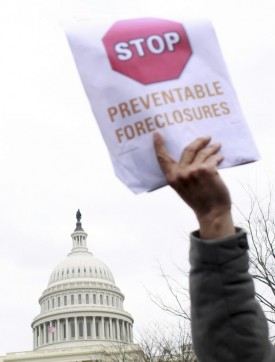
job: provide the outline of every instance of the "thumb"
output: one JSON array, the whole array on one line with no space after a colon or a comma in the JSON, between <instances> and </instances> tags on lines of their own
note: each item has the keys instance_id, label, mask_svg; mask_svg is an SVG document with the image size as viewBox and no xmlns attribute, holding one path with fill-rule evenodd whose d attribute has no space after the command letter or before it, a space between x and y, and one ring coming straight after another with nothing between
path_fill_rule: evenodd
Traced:
<instances>
[{"instance_id":1,"label":"thumb","mask_svg":"<svg viewBox=\"0 0 275 362\"><path fill-rule=\"evenodd\" d=\"M155 152L158 160L160 167L165 175L169 174L172 170L172 169L176 162L169 154L166 149L163 138L158 132L157 132L153 134L153 139Z\"/></svg>"}]
</instances>

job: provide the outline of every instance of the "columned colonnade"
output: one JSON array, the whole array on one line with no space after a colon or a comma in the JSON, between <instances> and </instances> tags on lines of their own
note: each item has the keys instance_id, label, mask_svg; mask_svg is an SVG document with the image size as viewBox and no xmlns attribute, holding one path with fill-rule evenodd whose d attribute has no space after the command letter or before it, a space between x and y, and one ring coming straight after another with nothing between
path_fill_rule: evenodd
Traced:
<instances>
[{"instance_id":1,"label":"columned colonnade","mask_svg":"<svg viewBox=\"0 0 275 362\"><path fill-rule=\"evenodd\" d=\"M34 349L54 343L75 341L80 340L102 340L115 341L127 343L133 343L132 323L118 318L98 316L85 316L83 317L72 317L56 319L42 323L33 328Z\"/></svg>"}]
</instances>

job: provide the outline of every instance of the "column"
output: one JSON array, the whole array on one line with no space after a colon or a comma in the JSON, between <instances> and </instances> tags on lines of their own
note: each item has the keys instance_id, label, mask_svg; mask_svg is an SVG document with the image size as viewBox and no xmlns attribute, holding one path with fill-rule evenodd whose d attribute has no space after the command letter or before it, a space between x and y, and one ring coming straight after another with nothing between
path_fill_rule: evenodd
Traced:
<instances>
[{"instance_id":1,"label":"column","mask_svg":"<svg viewBox=\"0 0 275 362\"><path fill-rule=\"evenodd\" d=\"M49 326L47 322L46 323L46 327L45 332L46 342L48 345L50 341L49 341L48 326Z\"/></svg>"},{"instance_id":2,"label":"column","mask_svg":"<svg viewBox=\"0 0 275 362\"><path fill-rule=\"evenodd\" d=\"M53 320L51 323L51 326L54 326L55 328L54 332L51 333L51 342L54 343L56 342L56 330L57 326L55 324Z\"/></svg>"},{"instance_id":3,"label":"column","mask_svg":"<svg viewBox=\"0 0 275 362\"><path fill-rule=\"evenodd\" d=\"M131 343L132 342L131 337L131 325L132 324L128 323L128 327L129 337L129 342Z\"/></svg>"},{"instance_id":4,"label":"column","mask_svg":"<svg viewBox=\"0 0 275 362\"><path fill-rule=\"evenodd\" d=\"M100 339L104 339L105 337L105 330L104 321L104 317L101 317L101 322L100 335Z\"/></svg>"},{"instance_id":5,"label":"column","mask_svg":"<svg viewBox=\"0 0 275 362\"><path fill-rule=\"evenodd\" d=\"M115 339L113 337L113 331L112 318L109 318L110 328L110 340L111 340Z\"/></svg>"},{"instance_id":6,"label":"column","mask_svg":"<svg viewBox=\"0 0 275 362\"><path fill-rule=\"evenodd\" d=\"M83 318L83 337L86 341L87 337L87 320L85 315Z\"/></svg>"},{"instance_id":7,"label":"column","mask_svg":"<svg viewBox=\"0 0 275 362\"><path fill-rule=\"evenodd\" d=\"M51 343L52 341L52 335L53 334L49 333L49 328L51 325L51 321L50 321L48 326L47 329L48 343Z\"/></svg>"},{"instance_id":8,"label":"column","mask_svg":"<svg viewBox=\"0 0 275 362\"><path fill-rule=\"evenodd\" d=\"M122 321L122 325L123 335L123 341L126 342L126 322L124 321Z\"/></svg>"},{"instance_id":9,"label":"column","mask_svg":"<svg viewBox=\"0 0 275 362\"><path fill-rule=\"evenodd\" d=\"M128 324L129 323L125 322L125 341L128 342Z\"/></svg>"},{"instance_id":10,"label":"column","mask_svg":"<svg viewBox=\"0 0 275 362\"><path fill-rule=\"evenodd\" d=\"M125 342L125 323L122 319L122 323L121 321L122 325L121 323L122 337L122 341Z\"/></svg>"},{"instance_id":11,"label":"column","mask_svg":"<svg viewBox=\"0 0 275 362\"><path fill-rule=\"evenodd\" d=\"M129 342L131 343L132 342L131 335L131 325L129 322L128 326L129 334Z\"/></svg>"},{"instance_id":12,"label":"column","mask_svg":"<svg viewBox=\"0 0 275 362\"><path fill-rule=\"evenodd\" d=\"M39 328L39 346L41 346L43 342L43 338L42 340L43 337L42 334L42 326L40 323Z\"/></svg>"},{"instance_id":13,"label":"column","mask_svg":"<svg viewBox=\"0 0 275 362\"><path fill-rule=\"evenodd\" d=\"M36 346L35 343L35 328L33 328L33 346L34 350Z\"/></svg>"},{"instance_id":14,"label":"column","mask_svg":"<svg viewBox=\"0 0 275 362\"><path fill-rule=\"evenodd\" d=\"M125 338L125 323L122 319L121 324L122 336L122 340L124 343L126 339Z\"/></svg>"},{"instance_id":15,"label":"column","mask_svg":"<svg viewBox=\"0 0 275 362\"><path fill-rule=\"evenodd\" d=\"M65 319L66 331L66 341L69 341L69 323L68 318Z\"/></svg>"},{"instance_id":16,"label":"column","mask_svg":"<svg viewBox=\"0 0 275 362\"><path fill-rule=\"evenodd\" d=\"M58 319L57 322L57 342L60 342L61 338L61 331L60 328L61 330L60 326L61 324L60 323L60 319Z\"/></svg>"},{"instance_id":17,"label":"column","mask_svg":"<svg viewBox=\"0 0 275 362\"><path fill-rule=\"evenodd\" d=\"M35 330L35 346L38 347L38 327L36 327Z\"/></svg>"},{"instance_id":18,"label":"column","mask_svg":"<svg viewBox=\"0 0 275 362\"><path fill-rule=\"evenodd\" d=\"M45 346L47 342L46 341L46 323L44 323L43 326L43 337L44 341L43 343Z\"/></svg>"},{"instance_id":19,"label":"column","mask_svg":"<svg viewBox=\"0 0 275 362\"><path fill-rule=\"evenodd\" d=\"M105 339L109 339L109 318L104 318L105 335Z\"/></svg>"},{"instance_id":20,"label":"column","mask_svg":"<svg viewBox=\"0 0 275 362\"><path fill-rule=\"evenodd\" d=\"M37 347L41 346L40 345L40 327L38 324L37 329Z\"/></svg>"},{"instance_id":21,"label":"column","mask_svg":"<svg viewBox=\"0 0 275 362\"><path fill-rule=\"evenodd\" d=\"M57 324L53 322L52 321L52 326L54 323L55 329L55 331L53 333L53 343L56 343L57 339Z\"/></svg>"},{"instance_id":22,"label":"column","mask_svg":"<svg viewBox=\"0 0 275 362\"><path fill-rule=\"evenodd\" d=\"M91 322L91 337L93 340L96 339L96 330L95 326L96 322L96 317L92 317Z\"/></svg>"},{"instance_id":23,"label":"column","mask_svg":"<svg viewBox=\"0 0 275 362\"><path fill-rule=\"evenodd\" d=\"M126 342L129 342L129 333L128 326L128 322L125 322L126 336Z\"/></svg>"},{"instance_id":24,"label":"column","mask_svg":"<svg viewBox=\"0 0 275 362\"><path fill-rule=\"evenodd\" d=\"M77 317L74 318L75 332L75 339L78 339L78 328Z\"/></svg>"},{"instance_id":25,"label":"column","mask_svg":"<svg viewBox=\"0 0 275 362\"><path fill-rule=\"evenodd\" d=\"M126 323L126 329L127 341L129 344L130 340L129 328L129 324L127 321Z\"/></svg>"},{"instance_id":26,"label":"column","mask_svg":"<svg viewBox=\"0 0 275 362\"><path fill-rule=\"evenodd\" d=\"M128 322L124 321L124 333L125 331L124 337L124 341L127 342L128 340L128 336L127 331L128 333L127 328L127 323Z\"/></svg>"},{"instance_id":27,"label":"column","mask_svg":"<svg viewBox=\"0 0 275 362\"><path fill-rule=\"evenodd\" d=\"M119 320L119 335L120 341L123 341L123 321L121 320Z\"/></svg>"},{"instance_id":28,"label":"column","mask_svg":"<svg viewBox=\"0 0 275 362\"><path fill-rule=\"evenodd\" d=\"M126 340L126 334L125 331L126 333L125 328L125 321L122 320L122 339L124 343Z\"/></svg>"},{"instance_id":29,"label":"column","mask_svg":"<svg viewBox=\"0 0 275 362\"><path fill-rule=\"evenodd\" d=\"M130 330L131 342L133 342L133 334L132 323L130 326Z\"/></svg>"},{"instance_id":30,"label":"column","mask_svg":"<svg viewBox=\"0 0 275 362\"><path fill-rule=\"evenodd\" d=\"M37 331L37 347L39 347L39 342L40 336L39 331L40 333L39 328L39 326L36 327Z\"/></svg>"},{"instance_id":31,"label":"column","mask_svg":"<svg viewBox=\"0 0 275 362\"><path fill-rule=\"evenodd\" d=\"M116 319L116 324L117 338L118 342L120 339L120 334L119 321L120 320Z\"/></svg>"}]
</instances>

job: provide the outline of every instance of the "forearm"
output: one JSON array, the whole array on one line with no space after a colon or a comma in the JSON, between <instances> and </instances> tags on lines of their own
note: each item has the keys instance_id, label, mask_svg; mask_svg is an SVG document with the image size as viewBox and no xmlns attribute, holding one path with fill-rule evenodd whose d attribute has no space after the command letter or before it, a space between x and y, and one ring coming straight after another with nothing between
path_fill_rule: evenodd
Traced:
<instances>
[{"instance_id":1,"label":"forearm","mask_svg":"<svg viewBox=\"0 0 275 362\"><path fill-rule=\"evenodd\" d=\"M200 238L204 240L210 240L223 239L231 236L235 234L235 229L233 223L231 211L230 209L223 211L225 210L220 211L215 209L205 215L201 216L197 216L200 227Z\"/></svg>"},{"instance_id":2,"label":"forearm","mask_svg":"<svg viewBox=\"0 0 275 362\"><path fill-rule=\"evenodd\" d=\"M198 238L198 234L191 237L190 261L191 263L190 284L193 344L200 362L270 362L275 360L275 356L268 338L268 332L267 323L262 311L254 297L254 287L252 278L248 272L248 261L246 236L244 232L238 231L237 235L219 241L215 240L202 240Z\"/></svg>"}]
</instances>

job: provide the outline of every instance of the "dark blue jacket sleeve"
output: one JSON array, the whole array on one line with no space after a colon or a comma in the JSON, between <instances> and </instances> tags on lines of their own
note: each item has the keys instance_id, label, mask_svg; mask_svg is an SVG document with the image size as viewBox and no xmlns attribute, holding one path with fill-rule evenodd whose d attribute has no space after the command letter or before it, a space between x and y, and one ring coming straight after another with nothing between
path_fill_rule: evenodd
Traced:
<instances>
[{"instance_id":1,"label":"dark blue jacket sleeve","mask_svg":"<svg viewBox=\"0 0 275 362\"><path fill-rule=\"evenodd\" d=\"M252 278L248 271L249 264L248 259L248 245L245 232L238 229L235 235L221 240L200 240L198 232L193 233L191 237L190 260L191 265L190 280L192 332L194 348L199 362L275 362L275 350L269 340L267 322L262 310L255 298L255 292Z\"/></svg>"}]
</instances>

